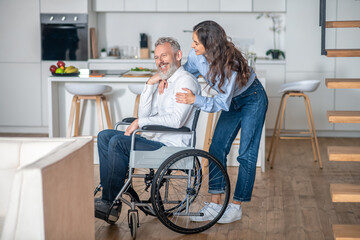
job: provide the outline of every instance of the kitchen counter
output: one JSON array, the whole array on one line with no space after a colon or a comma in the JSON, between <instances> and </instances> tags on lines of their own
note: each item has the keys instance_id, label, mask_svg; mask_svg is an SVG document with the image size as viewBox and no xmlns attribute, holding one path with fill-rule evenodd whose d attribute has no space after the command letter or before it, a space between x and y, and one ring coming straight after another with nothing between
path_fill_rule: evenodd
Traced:
<instances>
[{"instance_id":1,"label":"kitchen counter","mask_svg":"<svg viewBox=\"0 0 360 240\"><path fill-rule=\"evenodd\" d=\"M108 102L111 118L113 125L118 121L126 117L132 116L135 99L135 94L131 93L127 86L130 84L145 84L149 77L120 77L120 75L106 75L103 77L58 77L50 76L48 79L48 93L49 99L48 103L49 111L48 117L49 127L49 137L66 137L66 129L68 122L71 104L73 95L67 92L65 88L66 83L101 84L112 86L112 91L106 95ZM80 129L80 135L89 135L93 136L97 135L98 127L96 113L95 101L88 101L82 105L80 122L82 126ZM202 149L205 135L208 113L201 112L198 123L197 132L197 141L196 148ZM265 135L263 131L257 166L261 166L263 171L265 170ZM238 165L236 159L238 146L233 146L229 155L228 166ZM97 149L95 144L94 149L94 162L97 162ZM206 85L204 79L200 78L199 82L203 89ZM265 87L265 78L260 78L260 80ZM206 90L201 93L206 96Z\"/></svg>"}]
</instances>

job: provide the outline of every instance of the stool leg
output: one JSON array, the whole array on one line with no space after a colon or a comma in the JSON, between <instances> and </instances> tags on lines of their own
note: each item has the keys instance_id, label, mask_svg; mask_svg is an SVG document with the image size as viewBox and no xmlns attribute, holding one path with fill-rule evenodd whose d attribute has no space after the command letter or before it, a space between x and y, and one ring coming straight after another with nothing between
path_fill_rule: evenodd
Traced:
<instances>
[{"instance_id":1,"label":"stool leg","mask_svg":"<svg viewBox=\"0 0 360 240\"><path fill-rule=\"evenodd\" d=\"M278 111L276 119L276 123L275 124L273 133L270 145L270 148L268 153L267 160L268 162L270 159L270 158L272 151L273 145L275 138L275 134L277 129L278 121L279 123L279 118L282 107L283 101L286 94L285 92L282 96L281 101L279 105Z\"/></svg>"},{"instance_id":2,"label":"stool leg","mask_svg":"<svg viewBox=\"0 0 360 240\"><path fill-rule=\"evenodd\" d=\"M76 106L76 112L75 121L74 136L79 136L79 131L80 115L80 101L81 101L79 97L77 95Z\"/></svg>"},{"instance_id":3,"label":"stool leg","mask_svg":"<svg viewBox=\"0 0 360 240\"><path fill-rule=\"evenodd\" d=\"M136 118L138 118L138 111L139 107L140 95L137 95L136 98L134 108L133 116Z\"/></svg>"},{"instance_id":4,"label":"stool leg","mask_svg":"<svg viewBox=\"0 0 360 240\"><path fill-rule=\"evenodd\" d=\"M314 138L312 124L311 124L309 108L307 102L307 98L305 94L303 94L304 101L306 110L307 118L309 129L311 139L312 149L313 149L314 161L317 161L317 151L316 153Z\"/></svg>"},{"instance_id":5,"label":"stool leg","mask_svg":"<svg viewBox=\"0 0 360 240\"><path fill-rule=\"evenodd\" d=\"M214 117L214 113L208 113L207 127L206 128L204 144L203 149L204 151L208 152L211 141L212 134L213 122Z\"/></svg>"},{"instance_id":6,"label":"stool leg","mask_svg":"<svg viewBox=\"0 0 360 240\"><path fill-rule=\"evenodd\" d=\"M106 119L107 123L108 129L113 129L110 116L108 106L107 100L105 96L102 96L102 101L104 109Z\"/></svg>"},{"instance_id":7,"label":"stool leg","mask_svg":"<svg viewBox=\"0 0 360 240\"><path fill-rule=\"evenodd\" d=\"M99 131L103 130L104 129L103 124L102 114L101 103L101 96L96 96L97 113L98 117L99 127Z\"/></svg>"},{"instance_id":8,"label":"stool leg","mask_svg":"<svg viewBox=\"0 0 360 240\"><path fill-rule=\"evenodd\" d=\"M73 126L74 116L75 108L77 97L78 96L74 95L72 101L70 113L69 118L67 129L66 137L68 138L71 137L72 128Z\"/></svg>"},{"instance_id":9,"label":"stool leg","mask_svg":"<svg viewBox=\"0 0 360 240\"><path fill-rule=\"evenodd\" d=\"M317 154L319 162L319 168L322 169L322 160L320 154L318 141L315 127L313 117L310 101L307 95L305 95L306 102L309 110L311 123L312 127L312 134L314 138L315 142L316 150L317 150Z\"/></svg>"},{"instance_id":10,"label":"stool leg","mask_svg":"<svg viewBox=\"0 0 360 240\"><path fill-rule=\"evenodd\" d=\"M276 155L277 146L280 138L280 133L283 122L284 116L285 111L286 107L287 100L289 96L288 93L283 94L285 95L281 112L281 115L279 124L277 128L277 132L275 144L274 146L272 158L270 160L270 167L272 170L274 162Z\"/></svg>"}]
</instances>

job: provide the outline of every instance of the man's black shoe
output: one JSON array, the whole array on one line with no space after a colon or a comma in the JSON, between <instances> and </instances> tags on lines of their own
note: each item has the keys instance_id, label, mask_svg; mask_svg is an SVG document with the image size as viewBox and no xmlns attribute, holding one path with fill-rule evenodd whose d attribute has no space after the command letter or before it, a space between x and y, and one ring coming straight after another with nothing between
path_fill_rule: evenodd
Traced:
<instances>
[{"instance_id":1,"label":"man's black shoe","mask_svg":"<svg viewBox=\"0 0 360 240\"><path fill-rule=\"evenodd\" d=\"M111 210L109 215L107 218L107 213L110 208L112 203L108 201L103 200L100 198L95 198L95 217L103 220L109 223L110 224L115 224L116 222L119 218L121 211L121 201L118 205L114 205L114 206Z\"/></svg>"}]
</instances>

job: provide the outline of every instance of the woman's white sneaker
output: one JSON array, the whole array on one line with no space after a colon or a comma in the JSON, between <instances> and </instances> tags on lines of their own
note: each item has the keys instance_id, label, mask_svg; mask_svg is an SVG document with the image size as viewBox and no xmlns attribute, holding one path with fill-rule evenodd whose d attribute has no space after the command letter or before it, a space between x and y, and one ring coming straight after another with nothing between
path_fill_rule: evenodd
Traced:
<instances>
[{"instance_id":1,"label":"woman's white sneaker","mask_svg":"<svg viewBox=\"0 0 360 240\"><path fill-rule=\"evenodd\" d=\"M205 202L205 206L198 212L203 213L203 216L192 216L191 215L190 220L196 222L210 221L214 219L217 216L221 209L222 205L217 204L212 202L209 203Z\"/></svg>"},{"instance_id":2,"label":"woman's white sneaker","mask_svg":"<svg viewBox=\"0 0 360 240\"><path fill-rule=\"evenodd\" d=\"M230 223L241 219L242 215L242 209L241 205L236 204L232 203L230 203L227 208L223 215L218 221L218 223L224 224L226 223Z\"/></svg>"}]
</instances>

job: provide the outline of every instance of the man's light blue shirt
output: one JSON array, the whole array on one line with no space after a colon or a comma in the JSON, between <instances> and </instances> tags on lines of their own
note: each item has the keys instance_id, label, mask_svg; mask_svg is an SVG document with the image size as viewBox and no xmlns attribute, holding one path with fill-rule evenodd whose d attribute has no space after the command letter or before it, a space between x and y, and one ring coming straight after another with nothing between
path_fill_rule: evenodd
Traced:
<instances>
[{"instance_id":1,"label":"man's light blue shirt","mask_svg":"<svg viewBox=\"0 0 360 240\"><path fill-rule=\"evenodd\" d=\"M218 88L218 85L220 78L216 77L216 82L213 89L219 93L219 94L213 97L208 97L199 95L195 95L195 101L193 105L203 111L208 112L217 112L221 110L228 111L231 103L232 98L239 95L247 89L254 81L256 77L255 73L251 68L251 73L249 78L247 84L240 89L238 85L235 81L237 72L232 72L231 76L230 81L226 78L224 83L221 88L225 93L221 93ZM209 64L206 59L204 55L196 55L194 49L192 49L188 57L187 62L183 66L186 70L192 74L197 77L201 74L207 83L211 86L211 81L207 78L207 74L209 70Z\"/></svg>"}]
</instances>

